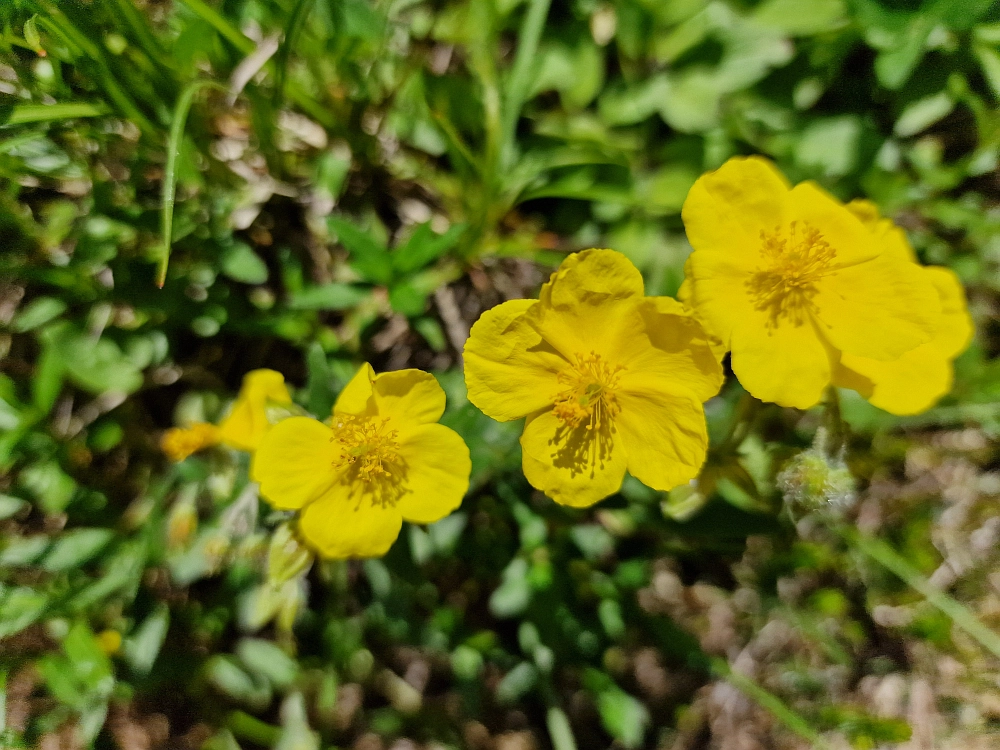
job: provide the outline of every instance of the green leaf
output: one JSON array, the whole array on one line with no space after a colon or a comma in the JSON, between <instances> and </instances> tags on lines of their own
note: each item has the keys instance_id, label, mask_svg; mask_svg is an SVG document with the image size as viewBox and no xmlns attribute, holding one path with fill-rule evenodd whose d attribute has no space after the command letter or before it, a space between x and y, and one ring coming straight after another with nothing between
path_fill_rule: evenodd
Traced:
<instances>
[{"instance_id":1,"label":"green leaf","mask_svg":"<svg viewBox=\"0 0 1000 750\"><path fill-rule=\"evenodd\" d=\"M948 92L942 91L911 103L903 111L895 124L894 129L895 134L901 137L912 136L924 130L948 115L954 109L955 101Z\"/></svg>"},{"instance_id":2,"label":"green leaf","mask_svg":"<svg viewBox=\"0 0 1000 750\"><path fill-rule=\"evenodd\" d=\"M587 106L599 94L604 82L605 72L604 53L588 36L582 38L573 46L561 43L550 43L539 49L535 76L528 94L529 98L548 90L558 91L567 109L577 110Z\"/></svg>"},{"instance_id":3,"label":"green leaf","mask_svg":"<svg viewBox=\"0 0 1000 750\"><path fill-rule=\"evenodd\" d=\"M372 236L345 219L331 216L328 220L329 227L337 234L340 243L349 251L351 265L368 281L380 284L388 284L392 275L392 261L386 248Z\"/></svg>"},{"instance_id":4,"label":"green leaf","mask_svg":"<svg viewBox=\"0 0 1000 750\"><path fill-rule=\"evenodd\" d=\"M649 78L641 83L608 89L599 99L598 106L601 118L607 125L628 125L644 121L662 108L665 101L671 94L671 86L666 75L657 75Z\"/></svg>"},{"instance_id":5,"label":"green leaf","mask_svg":"<svg viewBox=\"0 0 1000 750\"><path fill-rule=\"evenodd\" d=\"M776 29L794 36L812 36L841 26L846 23L846 9L844 0L767 0L755 9L752 17L759 24Z\"/></svg>"},{"instance_id":6,"label":"green leaf","mask_svg":"<svg viewBox=\"0 0 1000 750\"><path fill-rule=\"evenodd\" d=\"M238 702L254 704L269 702L271 693L270 689L257 685L249 674L240 667L233 658L220 655L215 655L209 659L204 668L206 677L210 684L226 696Z\"/></svg>"},{"instance_id":7,"label":"green leaf","mask_svg":"<svg viewBox=\"0 0 1000 750\"><path fill-rule=\"evenodd\" d=\"M1000 53L990 45L980 43L973 46L973 51L979 61L981 68L993 95L996 100L1000 100Z\"/></svg>"},{"instance_id":8,"label":"green leaf","mask_svg":"<svg viewBox=\"0 0 1000 750\"><path fill-rule=\"evenodd\" d=\"M850 174L855 168L858 156L858 149L862 127L858 118L852 114L838 117L825 118L812 123L804 129L795 150L795 160L802 167L813 170L818 170L823 176L842 176Z\"/></svg>"},{"instance_id":9,"label":"green leaf","mask_svg":"<svg viewBox=\"0 0 1000 750\"><path fill-rule=\"evenodd\" d=\"M344 0L336 6L340 9L342 28L342 32L345 36L370 41L377 41L383 36L385 28L385 20L372 5L364 0Z\"/></svg>"},{"instance_id":10,"label":"green leaf","mask_svg":"<svg viewBox=\"0 0 1000 750\"><path fill-rule=\"evenodd\" d=\"M28 504L25 500L10 495L0 494L0 520L8 519L22 511Z\"/></svg>"},{"instance_id":11,"label":"green leaf","mask_svg":"<svg viewBox=\"0 0 1000 750\"><path fill-rule=\"evenodd\" d=\"M289 307L295 310L346 310L357 306L370 296L371 292L369 288L335 282L317 286L306 287L292 294L288 302Z\"/></svg>"},{"instance_id":12,"label":"green leaf","mask_svg":"<svg viewBox=\"0 0 1000 750\"><path fill-rule=\"evenodd\" d=\"M222 254L220 265L222 272L231 279L248 284L262 284L268 280L268 270L265 263L246 243L236 242Z\"/></svg>"},{"instance_id":13,"label":"green leaf","mask_svg":"<svg viewBox=\"0 0 1000 750\"><path fill-rule=\"evenodd\" d=\"M79 566L92 558L106 546L115 535L111 530L99 528L80 528L66 532L56 539L51 548L40 564L42 568L50 572L62 572Z\"/></svg>"},{"instance_id":14,"label":"green leaf","mask_svg":"<svg viewBox=\"0 0 1000 750\"><path fill-rule=\"evenodd\" d=\"M326 415L330 414L339 391L338 380L331 369L325 352L320 344L313 342L307 352L306 363L308 376L306 390L306 408L312 415Z\"/></svg>"},{"instance_id":15,"label":"green leaf","mask_svg":"<svg viewBox=\"0 0 1000 750\"><path fill-rule=\"evenodd\" d=\"M135 672L141 675L148 674L152 668L165 640L169 627L170 616L169 607L161 602L125 642L123 648L124 658Z\"/></svg>"},{"instance_id":16,"label":"green leaf","mask_svg":"<svg viewBox=\"0 0 1000 750\"><path fill-rule=\"evenodd\" d=\"M26 332L49 322L63 313L67 308L66 303L59 299L51 297L39 297L24 307L11 322L11 328L17 332Z\"/></svg>"},{"instance_id":17,"label":"green leaf","mask_svg":"<svg viewBox=\"0 0 1000 750\"><path fill-rule=\"evenodd\" d=\"M250 673L267 680L275 689L283 690L291 685L299 674L299 664L273 643L267 640L252 638L242 638L236 646L236 654L242 664Z\"/></svg>"},{"instance_id":18,"label":"green leaf","mask_svg":"<svg viewBox=\"0 0 1000 750\"><path fill-rule=\"evenodd\" d=\"M78 620L72 626L62 643L63 650L73 666L75 674L88 689L98 691L105 679L112 677L113 673L112 665L86 622Z\"/></svg>"},{"instance_id":19,"label":"green leaf","mask_svg":"<svg viewBox=\"0 0 1000 750\"><path fill-rule=\"evenodd\" d=\"M49 604L48 596L44 593L28 587L10 587L0 584L0 638L5 638L22 630L37 621L45 612Z\"/></svg>"},{"instance_id":20,"label":"green leaf","mask_svg":"<svg viewBox=\"0 0 1000 750\"><path fill-rule=\"evenodd\" d=\"M429 222L418 226L404 245L395 249L392 254L392 263L395 271L402 274L410 273L424 267L455 247L460 240L466 228L466 224L454 224L445 233L438 235L432 229Z\"/></svg>"},{"instance_id":21,"label":"green leaf","mask_svg":"<svg viewBox=\"0 0 1000 750\"><path fill-rule=\"evenodd\" d=\"M527 577L528 573L528 564L523 558L514 558L503 571L501 584L491 595L489 601L489 609L494 616L503 619L515 616L523 612L531 600L532 590Z\"/></svg>"},{"instance_id":22,"label":"green leaf","mask_svg":"<svg viewBox=\"0 0 1000 750\"><path fill-rule=\"evenodd\" d=\"M7 539L0 556L0 568L21 567L32 565L45 551L49 546L51 540L43 533L30 536L12 536Z\"/></svg>"},{"instance_id":23,"label":"green leaf","mask_svg":"<svg viewBox=\"0 0 1000 750\"><path fill-rule=\"evenodd\" d=\"M899 40L893 47L880 51L875 62L875 71L880 82L886 87L893 90L900 89L910 77L923 57L928 37L935 25L935 20L929 15L915 15L912 22L905 29Z\"/></svg>"},{"instance_id":24,"label":"green leaf","mask_svg":"<svg viewBox=\"0 0 1000 750\"><path fill-rule=\"evenodd\" d=\"M642 702L617 687L603 691L598 695L597 704L602 723L606 730L625 747L630 749L640 747L643 743L646 730L650 722L650 715Z\"/></svg>"},{"instance_id":25,"label":"green leaf","mask_svg":"<svg viewBox=\"0 0 1000 750\"><path fill-rule=\"evenodd\" d=\"M75 494L77 486L75 481L61 469L58 463L54 461L47 461L30 465L20 472L19 481L20 485L33 495L38 505L46 514L53 515L63 512L69 504Z\"/></svg>"},{"instance_id":26,"label":"green leaf","mask_svg":"<svg viewBox=\"0 0 1000 750\"><path fill-rule=\"evenodd\" d=\"M718 74L705 70L693 70L671 77L667 82L662 97L657 103L657 110L665 122L678 131L685 133L694 133L708 130L717 124L720 114L721 98L724 92Z\"/></svg>"},{"instance_id":27,"label":"green leaf","mask_svg":"<svg viewBox=\"0 0 1000 750\"><path fill-rule=\"evenodd\" d=\"M411 322L414 328L425 340L432 350L438 353L446 351L448 343L441 326L436 319L429 317L420 317Z\"/></svg>"},{"instance_id":28,"label":"green leaf","mask_svg":"<svg viewBox=\"0 0 1000 750\"><path fill-rule=\"evenodd\" d=\"M105 338L95 340L92 336L78 332L68 323L62 322L51 325L42 331L41 337L47 351L51 350L60 361L60 365L45 363L52 368L52 373L45 373L54 380L44 395L46 399L53 399L55 372L65 373L80 387L94 394L113 392L133 393L142 385L142 374L132 361L122 353L117 344ZM36 399L41 398L36 391Z\"/></svg>"},{"instance_id":29,"label":"green leaf","mask_svg":"<svg viewBox=\"0 0 1000 750\"><path fill-rule=\"evenodd\" d=\"M419 288L411 281L407 280L389 288L389 301L393 310L408 317L415 317L423 314L427 305L427 293Z\"/></svg>"},{"instance_id":30,"label":"green leaf","mask_svg":"<svg viewBox=\"0 0 1000 750\"><path fill-rule=\"evenodd\" d=\"M588 560L597 560L609 554L614 549L614 540L610 533L602 526L598 524L582 524L571 527L570 532L570 538Z\"/></svg>"},{"instance_id":31,"label":"green leaf","mask_svg":"<svg viewBox=\"0 0 1000 750\"><path fill-rule=\"evenodd\" d=\"M46 342L43 346L32 381L32 397L34 405L43 416L48 414L53 407L61 391L65 369L62 357L54 343Z\"/></svg>"},{"instance_id":32,"label":"green leaf","mask_svg":"<svg viewBox=\"0 0 1000 750\"><path fill-rule=\"evenodd\" d=\"M538 671L534 664L527 662L521 662L509 671L500 681L496 689L496 698L499 703L513 704L527 694L536 684L538 680Z\"/></svg>"}]
</instances>

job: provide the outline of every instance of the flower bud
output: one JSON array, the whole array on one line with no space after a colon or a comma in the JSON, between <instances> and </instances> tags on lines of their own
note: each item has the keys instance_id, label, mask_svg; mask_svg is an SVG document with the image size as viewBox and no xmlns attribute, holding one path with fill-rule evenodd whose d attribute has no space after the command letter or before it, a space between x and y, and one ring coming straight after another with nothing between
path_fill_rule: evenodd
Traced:
<instances>
[{"instance_id":1,"label":"flower bud","mask_svg":"<svg viewBox=\"0 0 1000 750\"><path fill-rule=\"evenodd\" d=\"M794 456L777 476L777 483L790 510L794 513L806 514L828 510L838 513L850 507L855 499L855 479L844 462L842 456L830 457L825 449L826 437L824 428L819 428L813 447Z\"/></svg>"},{"instance_id":2,"label":"flower bud","mask_svg":"<svg viewBox=\"0 0 1000 750\"><path fill-rule=\"evenodd\" d=\"M269 548L268 559L267 582L272 586L277 587L292 579L303 575L307 572L313 561L313 556L310 550L299 541L292 529L291 524L283 523L275 529Z\"/></svg>"}]
</instances>

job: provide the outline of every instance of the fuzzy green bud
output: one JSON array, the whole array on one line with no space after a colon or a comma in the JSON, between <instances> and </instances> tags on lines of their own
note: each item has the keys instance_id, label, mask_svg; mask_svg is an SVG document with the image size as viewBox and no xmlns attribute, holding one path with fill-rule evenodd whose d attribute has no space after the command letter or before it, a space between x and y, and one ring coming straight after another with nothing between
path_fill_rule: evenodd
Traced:
<instances>
[{"instance_id":1,"label":"fuzzy green bud","mask_svg":"<svg viewBox=\"0 0 1000 750\"><path fill-rule=\"evenodd\" d=\"M855 500L856 482L841 456L830 457L825 449L826 438L825 431L821 428L816 437L813 447L794 456L777 476L777 485L782 492L787 505L793 514L806 514L825 511L840 512L850 507Z\"/></svg>"}]
</instances>

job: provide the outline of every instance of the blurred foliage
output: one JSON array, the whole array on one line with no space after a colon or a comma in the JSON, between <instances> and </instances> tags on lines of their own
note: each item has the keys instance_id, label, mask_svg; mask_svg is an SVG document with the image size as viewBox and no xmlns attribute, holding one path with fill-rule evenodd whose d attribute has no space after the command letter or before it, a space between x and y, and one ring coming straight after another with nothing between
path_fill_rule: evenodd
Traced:
<instances>
[{"instance_id":1,"label":"blurred foliage","mask_svg":"<svg viewBox=\"0 0 1000 750\"><path fill-rule=\"evenodd\" d=\"M927 575L954 558L952 584L995 623L998 609L986 579L995 539L972 555L993 515L973 502L955 518L954 483L972 474L978 498L995 501L1000 392L996 314L999 288L1000 5L992 0L565 0L89 0L6 0L0 7L0 654L4 691L3 747L379 748L401 738L440 748L723 747L728 733L761 731L772 747L797 747L795 735L724 698L709 656L731 659L828 735L863 749L908 738L932 649L966 670L967 683L933 688L951 729L986 737L1000 713L982 705L981 657L899 581L838 545L800 539L780 508L774 477L791 453L808 445L820 417L752 404L734 381L707 408L714 448L699 486L661 495L628 481L619 496L587 512L559 507L534 493L519 475L518 426L492 423L464 399L460 346L478 313L507 298L530 296L564 253L593 245L621 249L645 272L648 294L674 294L688 250L678 212L695 177L737 153L769 154L793 180L813 178L842 198L869 196L906 229L924 263L951 265L966 283L978 329L976 342L958 361L954 394L923 416L898 420L845 393L844 414L853 431L850 467L866 486L860 513ZM285 373L301 406L322 415L362 359L382 370L413 366L435 371L450 397L445 422L462 434L473 452L473 490L458 513L427 528L408 527L385 560L305 565L247 477L247 457L219 449L169 466L156 445L165 427L221 416L245 372L265 365ZM882 709L864 691L889 674L911 686L910 711ZM176 181L168 250L162 241L164 201ZM156 266L170 252L164 288L155 287ZM185 94L193 108L170 136Z\"/></svg>"}]
</instances>

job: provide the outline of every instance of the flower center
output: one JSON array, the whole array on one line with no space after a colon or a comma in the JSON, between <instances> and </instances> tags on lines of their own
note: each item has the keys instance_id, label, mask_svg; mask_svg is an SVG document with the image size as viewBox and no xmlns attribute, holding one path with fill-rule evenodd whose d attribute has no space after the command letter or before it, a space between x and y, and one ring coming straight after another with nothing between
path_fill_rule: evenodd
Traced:
<instances>
[{"instance_id":1,"label":"flower center","mask_svg":"<svg viewBox=\"0 0 1000 750\"><path fill-rule=\"evenodd\" d=\"M747 280L746 285L756 309L769 313L769 327L776 327L782 319L788 319L796 326L801 325L815 308L813 300L818 291L817 282L832 271L830 267L836 253L820 232L805 222L792 221L784 231L780 226L770 233L761 230L763 264Z\"/></svg>"},{"instance_id":2,"label":"flower center","mask_svg":"<svg viewBox=\"0 0 1000 750\"><path fill-rule=\"evenodd\" d=\"M554 414L567 427L573 429L584 425L588 430L598 431L606 427L611 427L614 418L620 411L615 394L619 381L619 373L626 368L620 365L612 366L598 354L592 352L588 355L575 355L576 363L558 374L558 380L564 387L554 398Z\"/></svg>"},{"instance_id":3,"label":"flower center","mask_svg":"<svg viewBox=\"0 0 1000 750\"><path fill-rule=\"evenodd\" d=\"M398 431L387 429L388 419L379 421L372 418L352 415L336 415L335 419L333 440L338 443L341 449L341 455L333 464L338 468L352 467L356 478L367 484L380 483L385 480L400 479L403 467L403 463L398 452Z\"/></svg>"}]
</instances>

